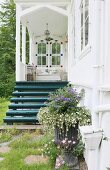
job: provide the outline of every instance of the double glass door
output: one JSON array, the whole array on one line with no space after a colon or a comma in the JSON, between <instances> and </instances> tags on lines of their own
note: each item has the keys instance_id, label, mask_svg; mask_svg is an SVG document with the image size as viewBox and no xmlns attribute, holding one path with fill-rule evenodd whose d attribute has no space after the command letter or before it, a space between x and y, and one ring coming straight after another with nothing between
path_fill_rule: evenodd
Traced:
<instances>
[{"instance_id":1,"label":"double glass door","mask_svg":"<svg viewBox=\"0 0 110 170\"><path fill-rule=\"evenodd\" d=\"M62 48L62 43L57 41L46 42L44 41L39 41L41 42L37 43L37 66L40 67L49 67L47 68L54 67L60 67L62 64L61 56L63 56L62 50L61 46Z\"/></svg>"}]
</instances>

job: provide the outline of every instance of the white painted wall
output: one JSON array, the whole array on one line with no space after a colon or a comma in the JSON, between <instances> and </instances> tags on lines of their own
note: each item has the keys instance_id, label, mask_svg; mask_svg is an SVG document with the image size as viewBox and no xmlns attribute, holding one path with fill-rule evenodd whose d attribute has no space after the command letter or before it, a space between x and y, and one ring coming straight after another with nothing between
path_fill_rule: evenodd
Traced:
<instances>
[{"instance_id":1,"label":"white painted wall","mask_svg":"<svg viewBox=\"0 0 110 170\"><path fill-rule=\"evenodd\" d=\"M82 53L80 47L80 0L72 0L72 5L70 13L72 14L72 21L70 27L70 31L69 35L74 39L74 41L70 40L70 45L69 49L72 53L69 57L69 67L68 71L69 75L69 81L81 88L85 88L85 97L84 104L90 109L92 116L92 124L93 128L103 128L103 135L109 139L104 141L103 139L99 149L94 152L93 157L96 157L93 168L95 170L106 170L110 165L110 107L105 111L103 111L103 105L110 104L110 48L110 0L103 0L105 1L97 0L90 0L89 3L89 43ZM102 106L101 110L97 114L95 109L100 105ZM92 161L89 157L89 151L86 157L89 158L87 162ZM103 86L103 88L99 87ZM74 36L75 33L75 38Z\"/></svg>"}]
</instances>

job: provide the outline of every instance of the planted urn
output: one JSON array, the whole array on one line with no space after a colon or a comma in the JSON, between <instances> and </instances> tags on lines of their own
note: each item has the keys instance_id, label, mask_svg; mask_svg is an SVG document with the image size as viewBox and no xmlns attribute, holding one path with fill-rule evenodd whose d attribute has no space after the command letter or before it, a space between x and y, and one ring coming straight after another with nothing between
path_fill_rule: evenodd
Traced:
<instances>
[{"instance_id":1,"label":"planted urn","mask_svg":"<svg viewBox=\"0 0 110 170\"><path fill-rule=\"evenodd\" d=\"M80 92L73 86L69 84L63 88L57 90L53 93L50 93L48 102L48 106L40 109L38 116L40 123L44 124L48 129L53 129L55 132L55 142L58 143L66 138L73 140L75 142L77 142L77 138L78 132L77 133L78 127L78 125L85 125L89 123L90 119L90 115L88 109L85 108L87 107L81 106L80 107L80 102L83 98L84 94L84 90L81 90Z\"/></svg>"}]
</instances>

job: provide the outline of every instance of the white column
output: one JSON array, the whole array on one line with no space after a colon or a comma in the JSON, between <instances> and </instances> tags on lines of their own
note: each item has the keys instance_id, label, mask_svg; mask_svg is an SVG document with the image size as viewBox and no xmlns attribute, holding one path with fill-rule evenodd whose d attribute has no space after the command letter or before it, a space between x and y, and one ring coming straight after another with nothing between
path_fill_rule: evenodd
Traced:
<instances>
[{"instance_id":1,"label":"white column","mask_svg":"<svg viewBox=\"0 0 110 170\"><path fill-rule=\"evenodd\" d=\"M33 62L33 58L32 60L33 55L32 48L32 36L29 36L29 64L32 64Z\"/></svg>"},{"instance_id":2,"label":"white column","mask_svg":"<svg viewBox=\"0 0 110 170\"><path fill-rule=\"evenodd\" d=\"M104 1L105 3L105 10L104 8L105 12L105 24L104 22L105 27L104 34L105 32L104 38L105 36L105 45L104 43L105 51L104 57L105 59L105 64L104 62L105 66L104 72L105 74L104 73L105 80L105 84L110 86L110 0L106 0Z\"/></svg>"},{"instance_id":3,"label":"white column","mask_svg":"<svg viewBox=\"0 0 110 170\"><path fill-rule=\"evenodd\" d=\"M22 63L25 64L26 64L26 28L23 24L22 26Z\"/></svg>"},{"instance_id":4,"label":"white column","mask_svg":"<svg viewBox=\"0 0 110 170\"><path fill-rule=\"evenodd\" d=\"M90 8L89 7L90 11L90 34L89 32L90 36L90 43L92 47L92 54L94 63L93 68L93 84L92 101L92 124L94 128L97 128L98 126L98 116L95 112L95 108L99 103L99 93L100 77L100 57L101 37L100 32L101 34L101 27L100 29L101 23L101 2L102 1L98 0L93 1L95 0L89 2L91 3L89 4Z\"/></svg>"},{"instance_id":5,"label":"white column","mask_svg":"<svg viewBox=\"0 0 110 170\"><path fill-rule=\"evenodd\" d=\"M16 5L16 81L20 81L20 16L21 8L17 3Z\"/></svg>"},{"instance_id":6,"label":"white column","mask_svg":"<svg viewBox=\"0 0 110 170\"><path fill-rule=\"evenodd\" d=\"M72 44L72 30L71 26L72 20L72 16L70 7L69 5L68 12L69 12L68 19L68 59L67 63L68 69L67 67L68 73L68 80L71 80L71 68L72 54L72 47L73 49Z\"/></svg>"}]
</instances>

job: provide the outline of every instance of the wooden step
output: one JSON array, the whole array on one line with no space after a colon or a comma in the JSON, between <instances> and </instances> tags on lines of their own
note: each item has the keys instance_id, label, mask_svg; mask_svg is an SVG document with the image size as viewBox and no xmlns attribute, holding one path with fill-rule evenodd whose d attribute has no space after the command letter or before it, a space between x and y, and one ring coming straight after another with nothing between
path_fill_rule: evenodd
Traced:
<instances>
[{"instance_id":1,"label":"wooden step","mask_svg":"<svg viewBox=\"0 0 110 170\"><path fill-rule=\"evenodd\" d=\"M39 103L37 104L11 104L9 105L9 109L35 109L43 107L46 107L48 105L43 103Z\"/></svg>"},{"instance_id":2,"label":"wooden step","mask_svg":"<svg viewBox=\"0 0 110 170\"><path fill-rule=\"evenodd\" d=\"M63 87L67 85L68 83L68 81L18 81L17 80L16 85L24 85L22 86L29 85L36 85L34 86L38 85L42 85L40 86L45 85L49 85L47 86L56 85L62 85Z\"/></svg>"},{"instance_id":3,"label":"wooden step","mask_svg":"<svg viewBox=\"0 0 110 170\"><path fill-rule=\"evenodd\" d=\"M38 113L39 109L35 109L37 110L10 110L6 112L6 116L25 116L29 117L32 116L36 116Z\"/></svg>"},{"instance_id":4,"label":"wooden step","mask_svg":"<svg viewBox=\"0 0 110 170\"><path fill-rule=\"evenodd\" d=\"M9 108L10 110L6 112L6 118L4 118L4 122L8 124L18 123L23 124L23 123L28 124L39 124L38 120L37 119L37 115L40 108L43 107L47 106L48 105L43 103L48 100L49 96L49 93L53 92L57 89L61 88L67 85L69 83L66 81L17 81L16 83L15 90L17 90L12 93L13 97L9 100L13 103L9 105Z\"/></svg>"},{"instance_id":5,"label":"wooden step","mask_svg":"<svg viewBox=\"0 0 110 170\"><path fill-rule=\"evenodd\" d=\"M50 92L51 91L47 92L13 92L12 95L15 96L48 96Z\"/></svg>"},{"instance_id":6,"label":"wooden step","mask_svg":"<svg viewBox=\"0 0 110 170\"><path fill-rule=\"evenodd\" d=\"M27 91L31 90L32 91L37 91L41 90L45 91L50 90L48 91L53 91L59 88L64 87L62 84L62 86L60 85L46 86L47 85L43 86L45 85L41 86L31 86L33 85L27 86L25 86L21 85L23 86L18 85L16 86L15 86L14 90L21 91L25 91L23 90Z\"/></svg>"},{"instance_id":7,"label":"wooden step","mask_svg":"<svg viewBox=\"0 0 110 170\"><path fill-rule=\"evenodd\" d=\"M21 116L16 117L12 117L6 116L6 118L4 118L4 123L34 123L34 124L38 122L38 119L37 121L36 116L32 117L21 117L23 116L19 117Z\"/></svg>"},{"instance_id":8,"label":"wooden step","mask_svg":"<svg viewBox=\"0 0 110 170\"><path fill-rule=\"evenodd\" d=\"M44 102L48 100L48 97L41 97L43 98L39 97L41 98L11 98L10 101L12 102L16 102L14 103L19 102Z\"/></svg>"}]
</instances>

